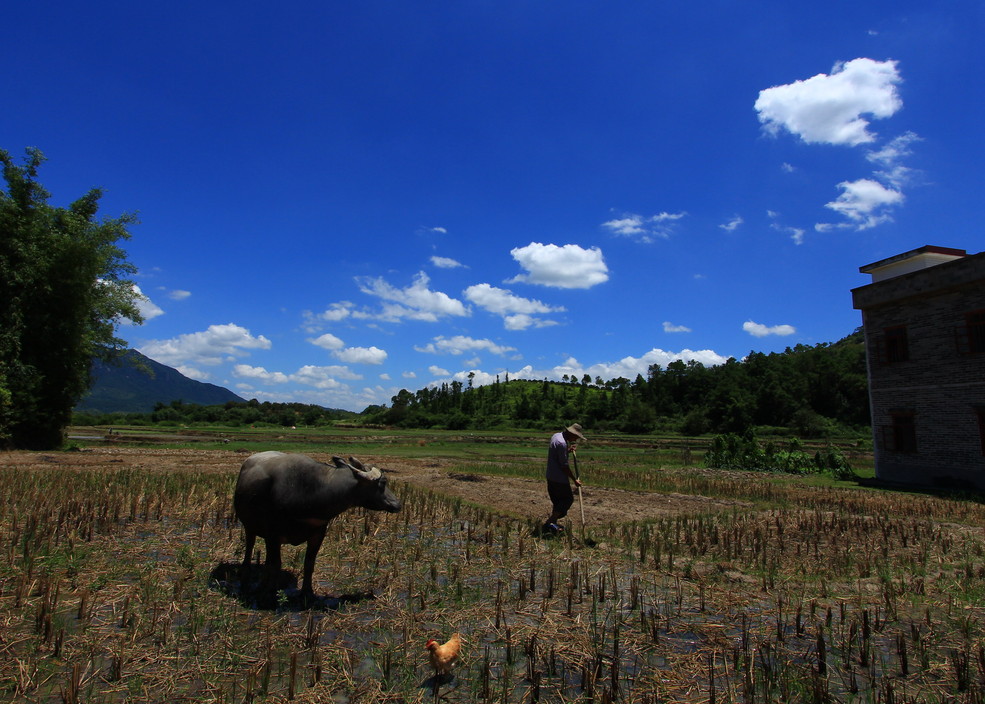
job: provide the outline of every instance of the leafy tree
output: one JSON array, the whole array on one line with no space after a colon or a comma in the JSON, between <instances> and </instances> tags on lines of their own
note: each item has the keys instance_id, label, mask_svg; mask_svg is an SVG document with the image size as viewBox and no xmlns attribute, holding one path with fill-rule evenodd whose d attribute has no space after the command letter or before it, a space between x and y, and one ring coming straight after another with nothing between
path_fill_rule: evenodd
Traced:
<instances>
[{"instance_id":1,"label":"leafy tree","mask_svg":"<svg viewBox=\"0 0 985 704\"><path fill-rule=\"evenodd\" d=\"M49 194L36 179L45 156L36 149L28 149L23 166L16 165L7 152L0 149L0 157L6 188L0 190L0 445L36 449L50 449L61 445L64 427L70 422L72 408L89 387L92 357L109 358L126 343L114 334L121 318L141 323L134 284L128 277L136 271L117 241L129 239L128 226L136 222L135 215L127 214L115 219L96 220L101 191L93 189L64 209L48 204Z\"/></svg>"}]
</instances>

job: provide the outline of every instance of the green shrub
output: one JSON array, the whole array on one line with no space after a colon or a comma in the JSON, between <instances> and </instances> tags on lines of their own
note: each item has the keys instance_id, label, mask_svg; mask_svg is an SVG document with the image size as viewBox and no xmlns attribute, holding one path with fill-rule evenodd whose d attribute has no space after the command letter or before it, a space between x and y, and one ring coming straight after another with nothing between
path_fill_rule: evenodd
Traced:
<instances>
[{"instance_id":1,"label":"green shrub","mask_svg":"<svg viewBox=\"0 0 985 704\"><path fill-rule=\"evenodd\" d=\"M728 434L716 436L704 458L704 465L709 468L781 472L793 474L817 474L826 473L838 480L847 480L855 478L855 472L840 451L830 445L825 452L817 451L813 455L804 451L798 439L791 439L784 450L778 449L775 443L769 440L762 447L751 431L744 435Z\"/></svg>"}]
</instances>

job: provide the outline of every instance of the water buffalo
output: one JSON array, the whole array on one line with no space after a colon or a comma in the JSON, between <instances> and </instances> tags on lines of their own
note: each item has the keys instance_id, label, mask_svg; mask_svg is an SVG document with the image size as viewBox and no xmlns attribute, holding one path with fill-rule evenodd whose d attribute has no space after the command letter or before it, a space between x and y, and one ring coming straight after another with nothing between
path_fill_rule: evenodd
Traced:
<instances>
[{"instance_id":1,"label":"water buffalo","mask_svg":"<svg viewBox=\"0 0 985 704\"><path fill-rule=\"evenodd\" d=\"M265 540L267 553L265 582L270 587L281 568L281 545L307 543L304 561L302 595L313 595L312 576L316 557L324 538L328 522L349 508L358 507L397 513L401 507L400 501L387 486L385 475L375 467L366 468L352 456L348 461L333 456L334 466L322 463L304 455L268 451L250 455L241 467L233 498L235 512L245 529L246 548L243 564L245 575L248 570L257 535Z\"/></svg>"}]
</instances>

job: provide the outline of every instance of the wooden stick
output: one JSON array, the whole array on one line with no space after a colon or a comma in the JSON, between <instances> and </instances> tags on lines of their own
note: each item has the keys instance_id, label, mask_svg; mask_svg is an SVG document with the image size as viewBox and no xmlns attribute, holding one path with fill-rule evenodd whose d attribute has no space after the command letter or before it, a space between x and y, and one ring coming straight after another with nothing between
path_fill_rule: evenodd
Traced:
<instances>
[{"instance_id":1,"label":"wooden stick","mask_svg":"<svg viewBox=\"0 0 985 704\"><path fill-rule=\"evenodd\" d=\"M582 491L582 486L577 486L581 516L581 536L584 544L586 539L585 530L585 518ZM574 460L575 474L576 479L580 479L580 474L578 466L577 455L572 452L572 456Z\"/></svg>"}]
</instances>

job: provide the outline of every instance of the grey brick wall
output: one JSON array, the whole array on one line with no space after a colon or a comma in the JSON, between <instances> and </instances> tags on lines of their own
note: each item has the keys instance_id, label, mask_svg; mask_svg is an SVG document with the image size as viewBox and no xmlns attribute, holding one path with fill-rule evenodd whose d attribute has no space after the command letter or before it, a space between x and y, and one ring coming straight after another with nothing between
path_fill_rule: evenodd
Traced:
<instances>
[{"instance_id":1,"label":"grey brick wall","mask_svg":"<svg viewBox=\"0 0 985 704\"><path fill-rule=\"evenodd\" d=\"M877 477L888 481L985 489L985 457L975 408L985 408L985 353L969 354L958 338L966 331L966 313L985 308L985 252L853 290L854 305L862 311L868 357L868 371ZM895 411L913 411L916 436L916 452L899 452L885 439ZM905 362L884 363L884 329L906 325L909 357Z\"/></svg>"}]
</instances>

